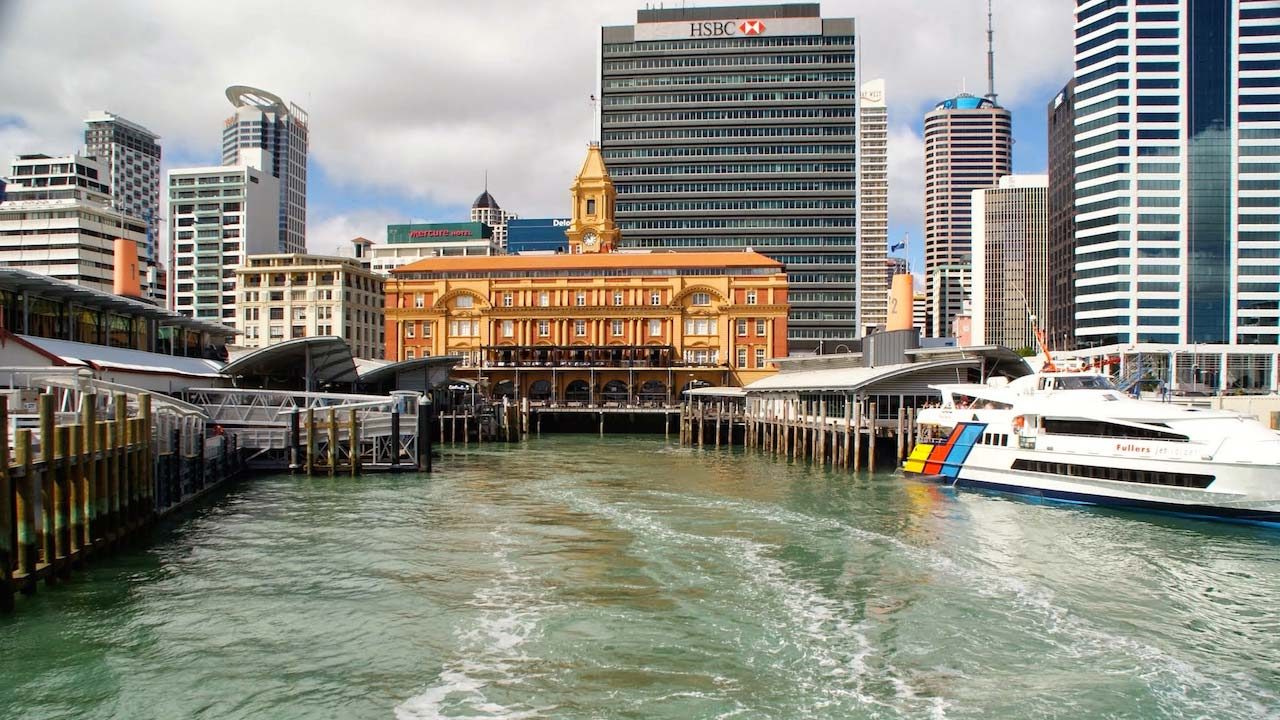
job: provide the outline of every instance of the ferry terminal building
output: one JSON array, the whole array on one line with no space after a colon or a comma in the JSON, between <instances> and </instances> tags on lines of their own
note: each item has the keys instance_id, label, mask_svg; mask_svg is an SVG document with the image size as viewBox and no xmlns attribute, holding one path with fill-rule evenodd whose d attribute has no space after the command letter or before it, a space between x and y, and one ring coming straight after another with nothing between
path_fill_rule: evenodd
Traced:
<instances>
[{"instance_id":1,"label":"ferry terminal building","mask_svg":"<svg viewBox=\"0 0 1280 720\"><path fill-rule=\"evenodd\" d=\"M620 236L614 220L614 190L598 146L593 143L571 190L574 210L566 233L570 254L428 258L393 270L386 284L386 358L400 360L452 354L462 358L455 375L491 394L540 403L577 405L654 406L678 403L680 391L694 385L740 386L775 373L771 358L787 356L787 282L783 264L755 252L615 252Z\"/></svg>"}]
</instances>

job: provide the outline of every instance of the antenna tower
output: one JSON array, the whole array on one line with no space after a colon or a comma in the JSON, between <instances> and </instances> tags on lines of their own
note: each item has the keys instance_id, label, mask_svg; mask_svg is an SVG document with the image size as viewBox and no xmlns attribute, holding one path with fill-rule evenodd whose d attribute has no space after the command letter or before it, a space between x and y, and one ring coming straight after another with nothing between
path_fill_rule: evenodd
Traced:
<instances>
[{"instance_id":1,"label":"antenna tower","mask_svg":"<svg viewBox=\"0 0 1280 720\"><path fill-rule=\"evenodd\" d=\"M987 36L988 44L987 61L988 91L985 97L992 102L993 105L997 105L997 96L994 86L994 42L993 25L992 0L987 0L988 10Z\"/></svg>"}]
</instances>

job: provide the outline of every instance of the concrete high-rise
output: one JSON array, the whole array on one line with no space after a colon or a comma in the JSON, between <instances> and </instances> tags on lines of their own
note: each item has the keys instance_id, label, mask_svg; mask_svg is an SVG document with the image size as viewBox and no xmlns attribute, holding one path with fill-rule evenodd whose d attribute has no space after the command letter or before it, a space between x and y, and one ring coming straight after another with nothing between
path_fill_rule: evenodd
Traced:
<instances>
[{"instance_id":1,"label":"concrete high-rise","mask_svg":"<svg viewBox=\"0 0 1280 720\"><path fill-rule=\"evenodd\" d=\"M222 165L246 165L267 172L279 181L278 253L305 253L307 161L309 134L309 115L294 103L286 104L280 97L266 91L246 86L232 86L227 89L226 94L236 112L224 122L222 153Z\"/></svg>"},{"instance_id":2,"label":"concrete high-rise","mask_svg":"<svg viewBox=\"0 0 1280 720\"><path fill-rule=\"evenodd\" d=\"M507 221L519 217L502 209L486 188L482 193L473 203L470 213L470 221L486 223L492 230L492 242L499 248L500 252L506 252L507 244Z\"/></svg>"},{"instance_id":3,"label":"concrete high-rise","mask_svg":"<svg viewBox=\"0 0 1280 720\"><path fill-rule=\"evenodd\" d=\"M95 159L76 155L56 157L41 154L19 155L13 162L5 199L0 205L0 265L20 268L75 284L107 292L114 291L115 238L134 241L140 248L147 238L142 220L110 207L111 193L106 166ZM155 299L146 267L139 267L139 284L150 298Z\"/></svg>"},{"instance_id":4,"label":"concrete high-rise","mask_svg":"<svg viewBox=\"0 0 1280 720\"><path fill-rule=\"evenodd\" d=\"M1280 339L1280 167L1275 158L1280 133L1280 3L1233 0L1171 0L1128 7L1109 0L1078 0L1075 19L1076 337L1081 347L1136 342L1274 344Z\"/></svg>"},{"instance_id":5,"label":"concrete high-rise","mask_svg":"<svg viewBox=\"0 0 1280 720\"><path fill-rule=\"evenodd\" d=\"M1047 201L1048 177L1044 175L1007 175L999 179L997 187L973 191L972 200L973 234L973 279L971 341L975 344L998 344L1013 348L1035 348L1037 343L1032 326L1032 315L1041 328L1048 308L1047 293L1048 276Z\"/></svg>"},{"instance_id":6,"label":"concrete high-rise","mask_svg":"<svg viewBox=\"0 0 1280 720\"><path fill-rule=\"evenodd\" d=\"M1010 173L1012 166L1012 121L1010 112L990 98L962 94L939 103L925 117L925 277L930 319L926 334L935 337L950 336L953 319L960 314L971 290L972 274L971 242L972 236L972 191L996 185L1000 177Z\"/></svg>"},{"instance_id":7,"label":"concrete high-rise","mask_svg":"<svg viewBox=\"0 0 1280 720\"><path fill-rule=\"evenodd\" d=\"M113 113L103 111L91 113L85 120L85 154L98 160L106 169L112 195L111 206L126 214L143 220L148 226L147 239L138 252L142 260L158 261L157 229L161 216L160 193L161 176L160 172L161 154L158 135L144 127Z\"/></svg>"},{"instance_id":8,"label":"concrete high-rise","mask_svg":"<svg viewBox=\"0 0 1280 720\"><path fill-rule=\"evenodd\" d=\"M1054 349L1073 349L1075 342L1075 226L1074 79L1056 95L1047 108L1048 172L1047 210L1048 214L1048 311L1041 321L1050 347Z\"/></svg>"},{"instance_id":9,"label":"concrete high-rise","mask_svg":"<svg viewBox=\"0 0 1280 720\"><path fill-rule=\"evenodd\" d=\"M888 317L889 278L880 272L887 260L888 246L888 119L884 79L876 79L865 83L860 87L858 137L858 243L857 255L860 268L858 286L858 325L862 334L885 327Z\"/></svg>"},{"instance_id":10,"label":"concrete high-rise","mask_svg":"<svg viewBox=\"0 0 1280 720\"><path fill-rule=\"evenodd\" d=\"M251 255L276 253L278 244L278 208L280 200L279 181L257 166L238 165L175 169L168 174L168 222L172 276L170 282L171 309L197 318L237 327L236 298L236 269ZM268 291L283 293L282 289Z\"/></svg>"},{"instance_id":11,"label":"concrete high-rise","mask_svg":"<svg viewBox=\"0 0 1280 720\"><path fill-rule=\"evenodd\" d=\"M853 19L822 18L818 3L638 10L636 24L602 29L601 147L617 192L616 216L623 248L686 250L754 249L786 264L789 284L789 347L800 351L851 349L858 334L857 176L856 172L858 95Z\"/></svg>"}]
</instances>

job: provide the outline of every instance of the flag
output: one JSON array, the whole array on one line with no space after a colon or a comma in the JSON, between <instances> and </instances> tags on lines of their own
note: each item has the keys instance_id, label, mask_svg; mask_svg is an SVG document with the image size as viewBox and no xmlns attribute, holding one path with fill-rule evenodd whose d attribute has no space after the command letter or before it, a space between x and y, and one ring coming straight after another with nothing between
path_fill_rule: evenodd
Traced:
<instances>
[{"instance_id":1,"label":"flag","mask_svg":"<svg viewBox=\"0 0 1280 720\"><path fill-rule=\"evenodd\" d=\"M900 242L890 246L889 250L892 252L906 248L905 247L905 242Z\"/></svg>"}]
</instances>

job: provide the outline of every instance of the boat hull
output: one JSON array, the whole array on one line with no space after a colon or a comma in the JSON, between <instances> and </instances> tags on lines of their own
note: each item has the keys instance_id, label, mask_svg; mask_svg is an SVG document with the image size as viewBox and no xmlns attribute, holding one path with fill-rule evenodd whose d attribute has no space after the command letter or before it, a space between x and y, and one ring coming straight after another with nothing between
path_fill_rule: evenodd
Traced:
<instances>
[{"instance_id":1,"label":"boat hull","mask_svg":"<svg viewBox=\"0 0 1280 720\"><path fill-rule=\"evenodd\" d=\"M976 442L987 425L979 423L960 423L944 442L918 444L903 465L904 474L953 486L1025 496L1056 502L1102 506L1206 519L1280 527L1280 504L1273 502L1230 502L1221 505L1200 502L1186 494L1198 491L1181 488L1165 488L1150 486L1119 489L1113 494L1098 492L1098 488L1070 477L1022 472L1002 463L996 467L971 458ZM1182 498L1160 497L1170 493L1182 494Z\"/></svg>"},{"instance_id":2,"label":"boat hull","mask_svg":"<svg viewBox=\"0 0 1280 720\"><path fill-rule=\"evenodd\" d=\"M1072 504L1083 504L1204 519L1280 527L1280 512L1274 511L1178 503L1173 503L1062 490L1014 483L966 479L963 472L956 478L949 478L937 475L921 475L913 473L905 474L958 487L1010 494Z\"/></svg>"}]
</instances>

